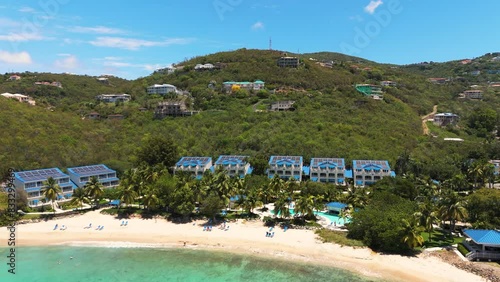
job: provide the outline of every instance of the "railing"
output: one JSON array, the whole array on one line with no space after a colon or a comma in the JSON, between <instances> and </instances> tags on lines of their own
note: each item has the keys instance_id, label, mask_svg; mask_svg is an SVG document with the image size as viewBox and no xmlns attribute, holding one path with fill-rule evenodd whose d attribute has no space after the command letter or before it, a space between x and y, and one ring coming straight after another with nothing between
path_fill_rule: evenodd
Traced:
<instances>
[{"instance_id":1,"label":"railing","mask_svg":"<svg viewBox=\"0 0 500 282\"><path fill-rule=\"evenodd\" d=\"M466 258L470 260L496 260L494 261L500 260L500 253L496 252L478 251L472 251L472 252L466 255Z\"/></svg>"}]
</instances>

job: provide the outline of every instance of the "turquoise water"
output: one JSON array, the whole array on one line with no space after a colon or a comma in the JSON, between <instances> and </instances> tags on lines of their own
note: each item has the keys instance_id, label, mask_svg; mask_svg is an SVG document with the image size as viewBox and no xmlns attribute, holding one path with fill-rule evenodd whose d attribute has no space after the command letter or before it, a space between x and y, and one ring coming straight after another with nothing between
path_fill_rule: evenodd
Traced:
<instances>
[{"instance_id":1,"label":"turquoise water","mask_svg":"<svg viewBox=\"0 0 500 282\"><path fill-rule=\"evenodd\" d=\"M349 218L345 218L347 219L345 220L338 216L331 214L328 213L315 211L315 215L320 216L327 218L328 222L330 223L335 222L337 226L341 226L345 224L350 222ZM293 217L294 214L295 216L294 209L290 209L290 213Z\"/></svg>"},{"instance_id":2,"label":"turquoise water","mask_svg":"<svg viewBox=\"0 0 500 282\"><path fill-rule=\"evenodd\" d=\"M16 275L7 273L7 267L3 261L1 264L0 281L55 282L81 281L90 282L100 281L104 282L121 281L244 281L380 281L373 279L363 278L346 271L322 266L295 263L274 259L267 259L217 252L181 249L125 248L108 248L59 246L61 247L25 247L16 249ZM0 249L2 259L7 253L7 248Z\"/></svg>"}]
</instances>

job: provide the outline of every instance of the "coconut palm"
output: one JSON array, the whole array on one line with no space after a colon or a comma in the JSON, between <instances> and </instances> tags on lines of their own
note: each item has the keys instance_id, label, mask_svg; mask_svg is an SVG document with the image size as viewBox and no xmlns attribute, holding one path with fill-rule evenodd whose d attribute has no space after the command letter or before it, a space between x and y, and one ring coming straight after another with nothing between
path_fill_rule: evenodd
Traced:
<instances>
[{"instance_id":1,"label":"coconut palm","mask_svg":"<svg viewBox=\"0 0 500 282\"><path fill-rule=\"evenodd\" d=\"M80 206L80 209L83 209L83 204L91 202L90 201L90 200L87 195L87 194L83 188L79 187L80 188L77 188L73 191L72 198L70 202L72 205L76 205Z\"/></svg>"},{"instance_id":2,"label":"coconut palm","mask_svg":"<svg viewBox=\"0 0 500 282\"><path fill-rule=\"evenodd\" d=\"M435 206L433 205L431 201L426 201L419 204L419 211L415 212L414 215L418 223L423 227L424 227L425 231L429 233L429 241L432 241L433 224L437 222L438 220L438 213Z\"/></svg>"},{"instance_id":3,"label":"coconut palm","mask_svg":"<svg viewBox=\"0 0 500 282\"><path fill-rule=\"evenodd\" d=\"M84 185L84 189L90 199L91 198L94 202L94 206L97 207L100 199L102 196L104 192L102 183L100 183L97 177L94 176L89 179L89 181Z\"/></svg>"},{"instance_id":4,"label":"coconut palm","mask_svg":"<svg viewBox=\"0 0 500 282\"><path fill-rule=\"evenodd\" d=\"M53 210L55 215L55 208L54 206L55 202L62 191L60 186L58 185L57 180L56 180L50 176L43 184L44 184L44 188L42 189L44 197L49 200L51 201L51 205Z\"/></svg>"},{"instance_id":5,"label":"coconut palm","mask_svg":"<svg viewBox=\"0 0 500 282\"><path fill-rule=\"evenodd\" d=\"M401 230L403 237L402 236L402 241L407 244L407 246L411 249L423 245L424 241L423 236L422 238L421 234L424 229L422 226L419 226L416 220L412 219L408 220L404 219L402 221L402 225Z\"/></svg>"},{"instance_id":6,"label":"coconut palm","mask_svg":"<svg viewBox=\"0 0 500 282\"><path fill-rule=\"evenodd\" d=\"M313 217L314 215L314 209L316 206L315 197L311 195L302 195L295 201L294 211L296 215L300 214L304 217Z\"/></svg>"},{"instance_id":7,"label":"coconut palm","mask_svg":"<svg viewBox=\"0 0 500 282\"><path fill-rule=\"evenodd\" d=\"M118 188L120 201L128 206L134 202L137 196L137 194L135 190L130 186L126 187L127 186L123 186Z\"/></svg>"},{"instance_id":8,"label":"coconut palm","mask_svg":"<svg viewBox=\"0 0 500 282\"><path fill-rule=\"evenodd\" d=\"M274 205L274 214L279 216L283 218L287 218L291 215L289 207L290 203L290 197L286 193L282 193L275 202Z\"/></svg>"},{"instance_id":9,"label":"coconut palm","mask_svg":"<svg viewBox=\"0 0 500 282\"><path fill-rule=\"evenodd\" d=\"M467 211L465 207L465 203L464 201L456 200L444 205L442 205L439 211L440 217L444 220L449 220L450 222L450 230L452 233L455 229L455 225L457 221L461 221L465 219L468 215Z\"/></svg>"},{"instance_id":10,"label":"coconut palm","mask_svg":"<svg viewBox=\"0 0 500 282\"><path fill-rule=\"evenodd\" d=\"M143 198L143 203L145 207L148 211L153 208L157 207L159 203L159 200L157 191L154 187L148 186L145 191L145 194Z\"/></svg>"}]
</instances>

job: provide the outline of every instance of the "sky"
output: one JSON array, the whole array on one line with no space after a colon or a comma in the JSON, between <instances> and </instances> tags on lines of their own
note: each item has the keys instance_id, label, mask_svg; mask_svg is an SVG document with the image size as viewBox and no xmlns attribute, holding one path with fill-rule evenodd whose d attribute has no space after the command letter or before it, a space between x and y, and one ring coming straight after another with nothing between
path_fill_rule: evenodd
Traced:
<instances>
[{"instance_id":1,"label":"sky","mask_svg":"<svg viewBox=\"0 0 500 282\"><path fill-rule=\"evenodd\" d=\"M269 49L271 40L271 49L299 53L305 53L325 51L337 52L360 57L382 63L407 64L428 61L439 62L477 57L487 53L500 51L499 16L500 0L439 0L253 0L126 0L85 0L1 0L0 5L0 73L29 71L36 72L71 73L97 76L105 74L131 79L147 76L157 69L197 56L243 48L252 49Z\"/></svg>"}]
</instances>

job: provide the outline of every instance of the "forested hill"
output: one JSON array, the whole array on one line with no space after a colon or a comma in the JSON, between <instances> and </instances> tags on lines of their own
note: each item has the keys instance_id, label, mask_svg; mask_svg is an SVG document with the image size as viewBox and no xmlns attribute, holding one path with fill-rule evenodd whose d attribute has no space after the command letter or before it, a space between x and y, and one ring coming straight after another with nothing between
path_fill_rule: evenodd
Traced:
<instances>
[{"instance_id":1,"label":"forested hill","mask_svg":"<svg viewBox=\"0 0 500 282\"><path fill-rule=\"evenodd\" d=\"M61 74L21 73L19 81L9 81L10 74L5 74L0 84L0 92L28 94L38 102L35 107L0 98L0 125L4 132L0 140L0 170L10 166L22 169L59 166L64 167L94 163L105 163L120 171L133 165L135 148L140 147L145 135L171 136L183 155L216 157L221 154L270 155L274 154L301 155L307 161L312 157L343 157L348 163L353 159L388 159L393 164L402 151L414 152L424 161L435 160L437 156L450 156L450 151L457 155L453 158L468 157L469 148L483 148L479 155L492 158L499 150L481 145L486 135L475 129L475 119L485 108L498 120L499 98L495 91L486 87L483 101L467 101L457 99L459 93L469 88L470 84L467 80L453 81L442 86L429 83L427 74L410 68L379 64L358 58L325 53L302 54L298 68L279 68L276 60L282 56L295 54L278 51L242 49L197 57L177 64L177 70L171 74L155 73L149 76L131 81L110 77L104 82L96 77ZM200 114L191 117L154 119L153 110L159 100L175 98L147 94L146 89L150 84L172 84L189 93L182 97L193 110L201 110ZM467 141L461 146L442 144L442 140L422 135L421 116L432 111L433 105L438 105L440 112L450 111L461 115L458 128L433 129L437 137L460 137ZM360 83L380 84L384 79L398 83L396 87L384 87L384 100L378 101L365 96L355 90L354 85ZM223 81L265 81L265 91L241 91L231 94L221 92ZM105 104L96 101L94 96L105 93L127 93L132 95L132 102ZM294 100L296 110L292 112L267 112L267 107L276 100ZM125 120L89 120L84 118L89 112L97 112L105 117L111 114L124 114ZM219 63L220 69L200 71L195 69L196 64ZM62 87L35 85L36 81L61 82Z\"/></svg>"}]
</instances>

